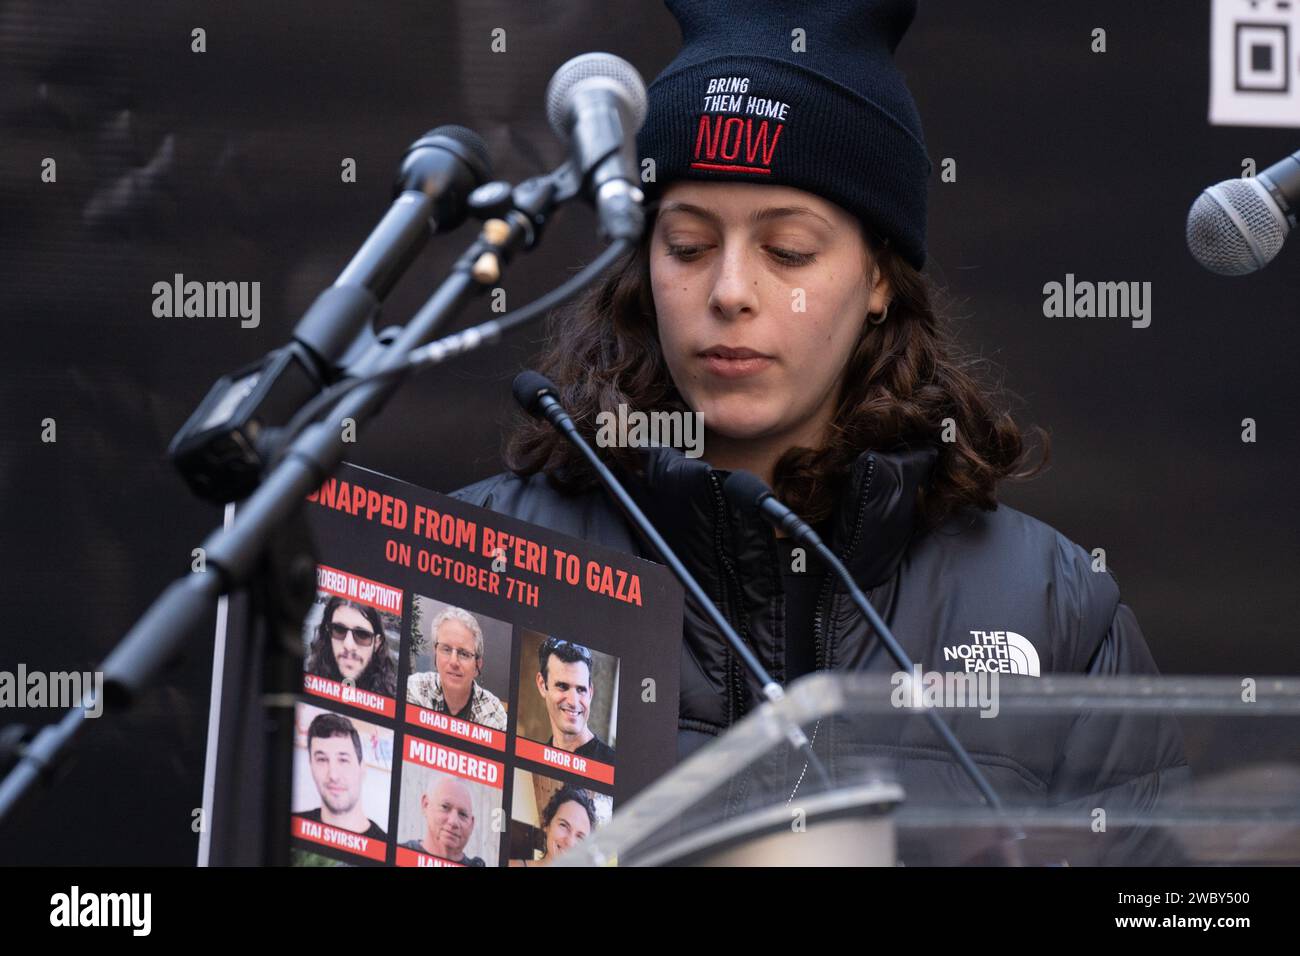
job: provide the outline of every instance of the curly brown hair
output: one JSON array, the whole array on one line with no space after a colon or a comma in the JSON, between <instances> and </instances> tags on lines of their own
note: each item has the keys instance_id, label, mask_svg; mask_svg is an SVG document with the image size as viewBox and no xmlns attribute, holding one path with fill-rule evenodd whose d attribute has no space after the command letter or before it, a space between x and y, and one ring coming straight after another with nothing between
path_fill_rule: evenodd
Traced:
<instances>
[{"instance_id":1,"label":"curly brown hair","mask_svg":"<svg viewBox=\"0 0 1300 956\"><path fill-rule=\"evenodd\" d=\"M792 447L775 464L773 491L806 520L817 523L831 515L853 462L864 450L933 443L940 452L928 487L920 490L918 505L923 522L933 527L964 506L994 510L999 480L1032 478L1046 468L1050 447L1049 434L1035 426L1043 454L1031 467L1029 451L1006 406L1005 393L983 380L984 362L962 353L933 305L930 282L864 223L860 223L866 248L891 287L887 320L878 326L866 322L845 374L828 441L819 449ZM616 412L619 404L645 411L691 412L671 379L660 344L650 279L649 252L653 231L653 211L642 241L579 298L555 314L538 369L554 382L579 431L593 443L599 412ZM542 470L561 491L577 492L596 486L596 476L579 453L547 423L519 415L511 422L502 458L509 469L524 477ZM608 463L638 474L642 466L636 449L608 447L598 451ZM951 440L944 441L945 419L952 419Z\"/></svg>"}]
</instances>

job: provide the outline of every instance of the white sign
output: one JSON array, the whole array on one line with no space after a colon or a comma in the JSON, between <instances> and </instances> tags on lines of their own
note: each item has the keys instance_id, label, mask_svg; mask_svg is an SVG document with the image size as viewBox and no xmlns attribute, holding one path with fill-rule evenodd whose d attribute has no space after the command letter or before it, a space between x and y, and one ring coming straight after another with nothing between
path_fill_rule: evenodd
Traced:
<instances>
[{"instance_id":1,"label":"white sign","mask_svg":"<svg viewBox=\"0 0 1300 956\"><path fill-rule=\"evenodd\" d=\"M1212 0L1210 122L1214 125L1300 127L1300 0Z\"/></svg>"}]
</instances>

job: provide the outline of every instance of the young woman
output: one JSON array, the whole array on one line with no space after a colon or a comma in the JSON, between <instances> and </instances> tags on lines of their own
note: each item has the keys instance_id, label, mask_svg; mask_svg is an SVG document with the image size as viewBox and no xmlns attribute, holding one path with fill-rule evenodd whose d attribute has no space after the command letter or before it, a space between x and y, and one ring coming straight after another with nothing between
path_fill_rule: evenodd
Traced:
<instances>
[{"instance_id":1,"label":"young woman","mask_svg":"<svg viewBox=\"0 0 1300 956\"><path fill-rule=\"evenodd\" d=\"M603 449L658 528L776 679L785 682L812 671L897 670L841 587L810 559L806 566L765 524L729 509L720 486L731 469L752 470L822 533L923 671L962 671L971 660L1002 673L1151 674L1156 670L1138 626L1109 573L1093 571L1091 555L1045 524L996 502L999 481L1033 472L1019 428L992 400L943 332L923 276L926 179L930 170L916 109L891 56L915 9L911 0L871 0L798 9L809 52L791 51L791 22L782 3L748 2L668 3L683 26L684 50L650 87L650 111L638 143L655 212L640 248L561 319L540 364L591 441L598 412L618 410L701 412L706 435L702 460L673 449ZM1021 722L955 718L963 742L1001 796L1052 801L1107 794L1145 806L1186 767L1177 733L1163 723L1156 733L1125 733L1121 721ZM511 470L460 491L460 498L574 535L651 557L574 451L544 423L524 422L511 437L505 459ZM757 704L754 686L711 623L688 602L682 645L679 749L684 755L723 731ZM921 720L879 745L910 765L913 793L936 789L943 799L971 800L975 793Z\"/></svg>"}]
</instances>

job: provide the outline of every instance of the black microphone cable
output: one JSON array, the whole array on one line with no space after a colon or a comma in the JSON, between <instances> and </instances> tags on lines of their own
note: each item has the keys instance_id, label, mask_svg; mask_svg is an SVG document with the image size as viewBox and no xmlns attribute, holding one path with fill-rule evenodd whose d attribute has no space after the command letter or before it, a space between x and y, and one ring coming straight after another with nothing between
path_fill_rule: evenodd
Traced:
<instances>
[{"instance_id":1,"label":"black microphone cable","mask_svg":"<svg viewBox=\"0 0 1300 956\"><path fill-rule=\"evenodd\" d=\"M265 440L270 451L267 456L272 468L279 462L295 438L307 427L320 418L346 394L365 383L399 379L411 373L473 350L481 345L495 343L505 334L542 316L573 298L593 282L614 262L635 245L630 240L615 240L581 270L559 286L530 303L500 317L444 337L412 351L404 363L364 375L344 378L315 396L297 412L284 428L268 432Z\"/></svg>"},{"instance_id":2,"label":"black microphone cable","mask_svg":"<svg viewBox=\"0 0 1300 956\"><path fill-rule=\"evenodd\" d=\"M757 511L768 523L795 538L813 550L836 575L847 590L899 667L912 674L915 666L842 563L811 526L777 498L768 486L758 477L747 471L734 471L724 484L724 492L734 505L745 511ZM933 709L927 709L926 714L936 732L991 808L1002 809L1002 804L996 793L942 718Z\"/></svg>"},{"instance_id":3,"label":"black microphone cable","mask_svg":"<svg viewBox=\"0 0 1300 956\"><path fill-rule=\"evenodd\" d=\"M842 563L811 526L777 498L762 480L748 471L734 471L724 485L724 493L740 509L757 512L774 527L782 530L812 549L840 580L900 669L912 675L916 667ZM934 730L989 807L1000 815L1005 809L995 790L936 710L926 708L925 715ZM1008 822L1006 827L1008 842L1004 845L1010 865L1024 865L1019 844L1026 836L1016 823Z\"/></svg>"},{"instance_id":4,"label":"black microphone cable","mask_svg":"<svg viewBox=\"0 0 1300 956\"><path fill-rule=\"evenodd\" d=\"M649 541L698 606L719 631L759 685L763 696L772 703L784 697L784 690L770 675L720 611L610 470L581 435L571 417L558 400L556 387L546 378L533 370L526 370L516 377L513 386L514 398L530 415L547 420L555 429L575 446L597 473L602 483L628 517ZM800 751L827 790L833 786L825 767L813 751L806 736L797 724L787 721L782 729L791 745Z\"/></svg>"}]
</instances>

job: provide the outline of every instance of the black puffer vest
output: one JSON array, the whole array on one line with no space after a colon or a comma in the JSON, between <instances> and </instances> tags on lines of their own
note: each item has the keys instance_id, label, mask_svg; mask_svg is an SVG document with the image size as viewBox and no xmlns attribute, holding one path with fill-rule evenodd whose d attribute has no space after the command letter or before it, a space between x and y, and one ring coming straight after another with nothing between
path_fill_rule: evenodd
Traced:
<instances>
[{"instance_id":1,"label":"black puffer vest","mask_svg":"<svg viewBox=\"0 0 1300 956\"><path fill-rule=\"evenodd\" d=\"M1157 672L1133 613L1123 604L1111 573L1093 570L1092 556L1047 525L1009 507L960 513L932 532L918 531L915 494L932 473L938 450L927 445L888 452L866 451L855 462L826 537L907 653L925 671L963 671L971 654L993 656L1006 679L1028 679L1050 673L1104 675ZM1057 805L1077 798L1147 807L1187 771L1178 728L1166 720L1137 727L1129 718L1047 719L1034 724L955 713L948 723L1004 800ZM624 477L629 491L772 675L783 682L787 626L777 545L768 525L732 511L720 490L728 473L672 449L650 449L644 478ZM684 755L721 732L755 706L757 691L714 626L687 601L683 633L678 750ZM585 539L655 560L603 490L563 495L540 473L526 479L506 472L455 492L456 498ZM956 769L923 720L883 730L870 747L906 763L909 793L944 800L978 800L975 788ZM861 670L876 641L871 628L841 587L827 575L821 586L814 624L818 667L831 670ZM898 669L886 653L874 654L869 670L891 673Z\"/></svg>"}]
</instances>

